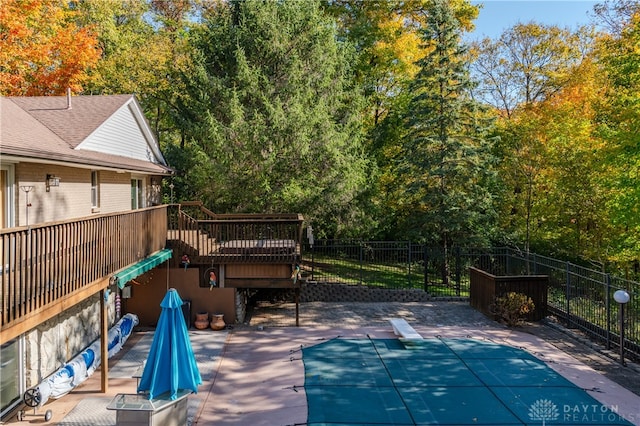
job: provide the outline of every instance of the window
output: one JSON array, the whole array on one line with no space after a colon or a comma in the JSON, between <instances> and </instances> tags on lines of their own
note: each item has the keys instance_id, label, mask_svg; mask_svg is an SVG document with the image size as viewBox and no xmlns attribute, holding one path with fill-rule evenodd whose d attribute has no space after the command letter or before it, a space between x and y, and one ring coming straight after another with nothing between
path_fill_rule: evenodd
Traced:
<instances>
[{"instance_id":1,"label":"window","mask_svg":"<svg viewBox=\"0 0 640 426\"><path fill-rule=\"evenodd\" d=\"M99 186L99 178L98 171L91 171L91 204L92 208L96 209L100 207Z\"/></svg>"},{"instance_id":2,"label":"window","mask_svg":"<svg viewBox=\"0 0 640 426\"><path fill-rule=\"evenodd\" d=\"M0 229L14 226L15 214L14 183L14 166L11 164L0 166Z\"/></svg>"},{"instance_id":3,"label":"window","mask_svg":"<svg viewBox=\"0 0 640 426\"><path fill-rule=\"evenodd\" d=\"M0 170L0 228L4 228L7 227L7 208L6 197L7 189L6 191L7 174L6 170Z\"/></svg>"},{"instance_id":4,"label":"window","mask_svg":"<svg viewBox=\"0 0 640 426\"><path fill-rule=\"evenodd\" d=\"M23 391L23 377L22 372L23 370L21 352L21 340L17 339L4 344L0 348L0 358L2 361L2 373L0 376L0 415L4 415L14 407L21 401L21 395Z\"/></svg>"},{"instance_id":5,"label":"window","mask_svg":"<svg viewBox=\"0 0 640 426\"><path fill-rule=\"evenodd\" d=\"M138 209L144 207L143 198L143 183L142 179L131 179L131 209Z\"/></svg>"}]
</instances>

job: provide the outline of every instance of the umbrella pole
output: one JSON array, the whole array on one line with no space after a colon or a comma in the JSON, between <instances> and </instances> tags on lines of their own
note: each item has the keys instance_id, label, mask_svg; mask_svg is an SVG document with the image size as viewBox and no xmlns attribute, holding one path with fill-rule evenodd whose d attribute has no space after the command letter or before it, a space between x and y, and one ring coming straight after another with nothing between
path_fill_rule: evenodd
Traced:
<instances>
[{"instance_id":1,"label":"umbrella pole","mask_svg":"<svg viewBox=\"0 0 640 426\"><path fill-rule=\"evenodd\" d=\"M169 265L170 261L166 262L166 291L170 290L169 289Z\"/></svg>"}]
</instances>

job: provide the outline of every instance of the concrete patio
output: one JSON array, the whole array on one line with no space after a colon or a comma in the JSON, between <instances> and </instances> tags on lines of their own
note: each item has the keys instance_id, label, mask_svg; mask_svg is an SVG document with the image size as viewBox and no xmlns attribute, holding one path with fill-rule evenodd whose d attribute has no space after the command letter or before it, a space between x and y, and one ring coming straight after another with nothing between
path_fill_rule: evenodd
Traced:
<instances>
[{"instance_id":1,"label":"concrete patio","mask_svg":"<svg viewBox=\"0 0 640 426\"><path fill-rule=\"evenodd\" d=\"M254 310L247 324L233 326L224 331L192 330L190 334L203 379L198 393L189 397L189 425L301 425L307 423L307 404L304 386L305 380L301 349L334 338L396 338L388 321L392 317L405 318L423 337L462 338L480 339L524 349L544 361L552 368L586 391L605 406L610 407L633 424L640 425L640 396L607 377L606 371L597 371L559 348L551 339L546 340L531 332L532 328L510 329L488 319L468 306L466 302L431 302L427 303L354 303L350 304L316 303L302 304L300 312L300 327L295 327L292 304L264 306ZM110 360L109 389L106 394L100 392L100 375L98 371L68 395L48 403L37 411L53 410L53 417L49 424L69 426L84 425L115 425L115 413L104 408L116 393L136 393L136 380L130 375L144 360L145 347L150 343L150 332L135 332L120 353ZM598 367L607 364L635 383L640 383L640 374L634 364L623 367L585 344L567 335L564 343L572 352L586 355L582 359ZM27 416L21 423L13 416L6 424L25 425L45 422L41 417Z\"/></svg>"}]
</instances>

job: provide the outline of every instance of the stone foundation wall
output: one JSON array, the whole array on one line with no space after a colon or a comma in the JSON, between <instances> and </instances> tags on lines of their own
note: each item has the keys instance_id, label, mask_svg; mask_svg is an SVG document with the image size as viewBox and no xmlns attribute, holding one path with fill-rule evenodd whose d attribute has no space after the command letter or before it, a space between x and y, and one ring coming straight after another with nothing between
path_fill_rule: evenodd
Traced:
<instances>
[{"instance_id":1,"label":"stone foundation wall","mask_svg":"<svg viewBox=\"0 0 640 426\"><path fill-rule=\"evenodd\" d=\"M235 300L236 322L240 323L244 322L245 317L246 317L248 301L251 294L251 289L236 289Z\"/></svg>"},{"instance_id":2,"label":"stone foundation wall","mask_svg":"<svg viewBox=\"0 0 640 426\"><path fill-rule=\"evenodd\" d=\"M31 387L38 384L61 367L87 347L100 336L100 292L90 298L68 309L63 313L45 322L25 335L25 364L26 386ZM115 323L115 293L111 292L108 303L108 322L109 326Z\"/></svg>"}]
</instances>

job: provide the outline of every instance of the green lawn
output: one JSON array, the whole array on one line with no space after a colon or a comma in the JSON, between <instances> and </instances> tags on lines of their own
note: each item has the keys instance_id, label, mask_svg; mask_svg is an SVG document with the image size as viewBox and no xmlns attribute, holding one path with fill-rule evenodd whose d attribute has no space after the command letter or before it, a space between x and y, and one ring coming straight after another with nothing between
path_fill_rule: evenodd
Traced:
<instances>
[{"instance_id":1,"label":"green lawn","mask_svg":"<svg viewBox=\"0 0 640 426\"><path fill-rule=\"evenodd\" d=\"M422 264L386 264L370 262L361 262L357 260L324 256L315 256L312 263L308 258L305 264L306 275L310 278L313 270L313 280L318 281L352 284L391 289L417 289L424 290L424 273ZM444 286L436 284L437 274L430 273L428 291L432 296L468 296L468 281L461 283L460 294L457 294L454 282L448 286Z\"/></svg>"}]
</instances>

